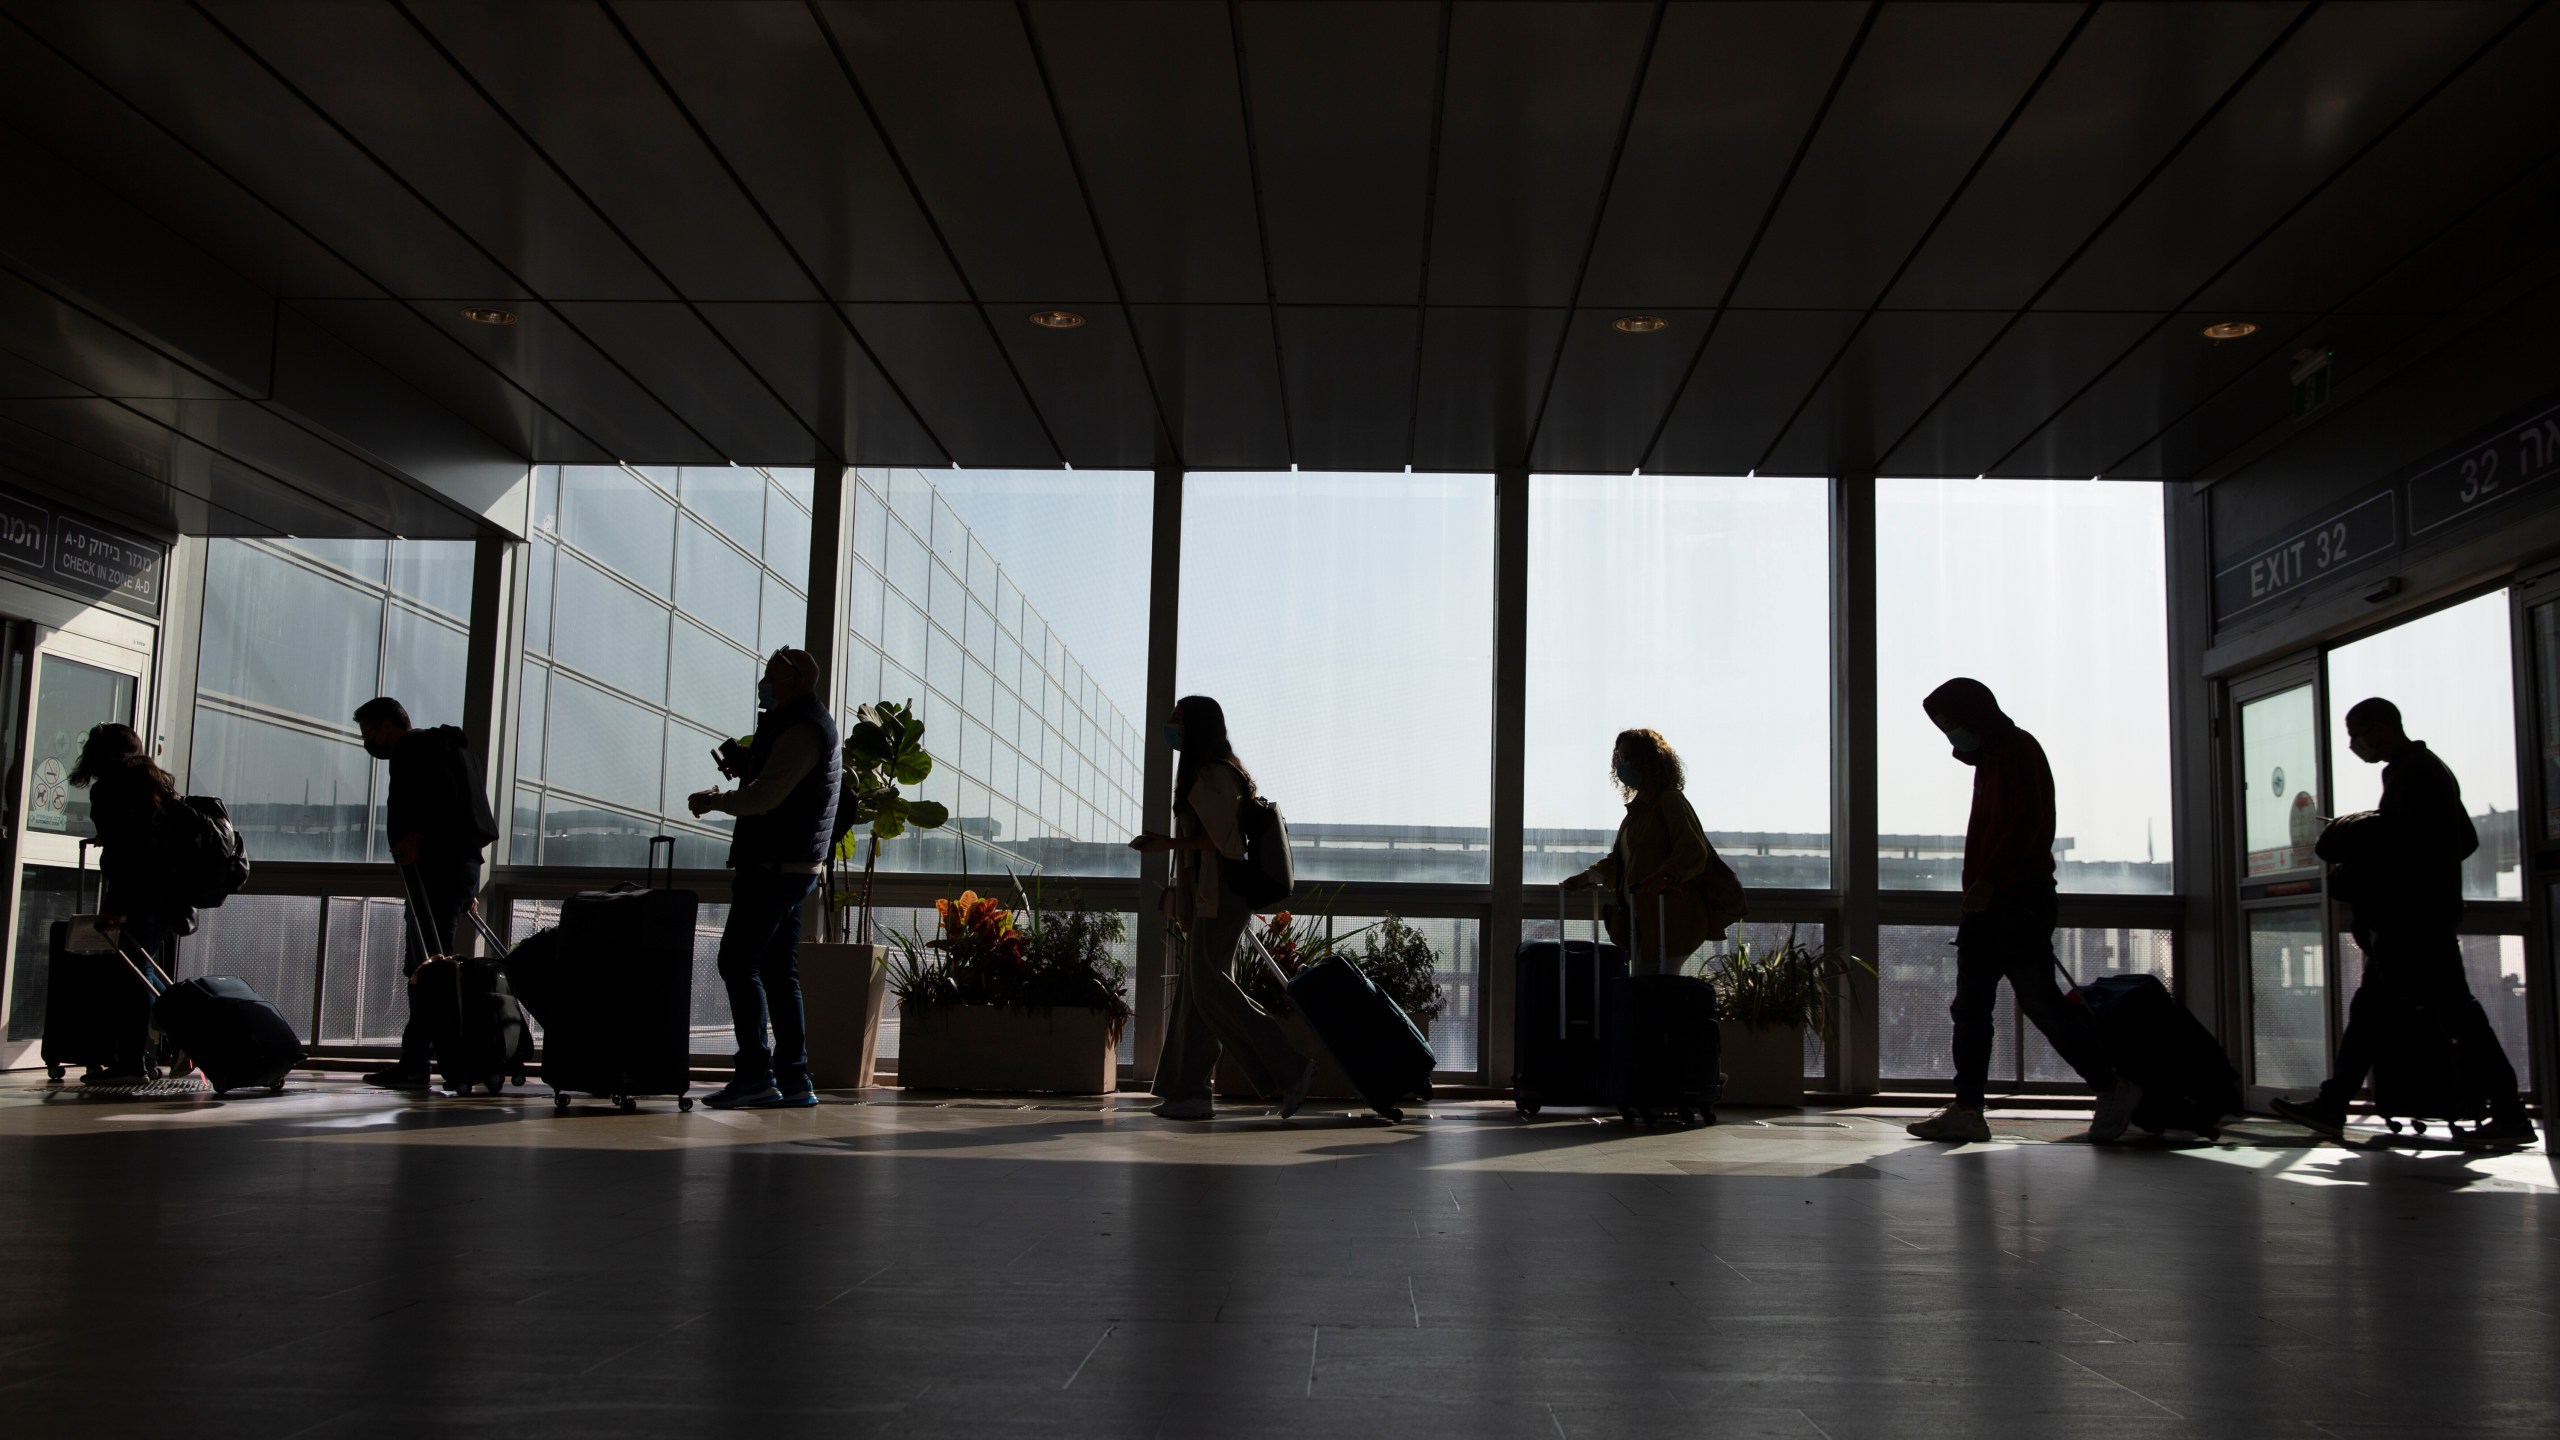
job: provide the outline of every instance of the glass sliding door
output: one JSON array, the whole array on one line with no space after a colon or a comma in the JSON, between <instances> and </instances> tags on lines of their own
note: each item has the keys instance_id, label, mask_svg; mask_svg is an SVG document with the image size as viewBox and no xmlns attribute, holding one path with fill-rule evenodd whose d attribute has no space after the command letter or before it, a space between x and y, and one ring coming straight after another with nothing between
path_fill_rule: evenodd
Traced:
<instances>
[{"instance_id":1,"label":"glass sliding door","mask_svg":"<svg viewBox=\"0 0 2560 1440\"><path fill-rule=\"evenodd\" d=\"M2315 849L2324 816L2322 709L2314 666L2301 665L2243 688L2238 695L2239 737L2235 803L2249 1022L2245 1083L2266 1092L2314 1085L2327 1073L2333 1008L2324 882Z\"/></svg>"}]
</instances>

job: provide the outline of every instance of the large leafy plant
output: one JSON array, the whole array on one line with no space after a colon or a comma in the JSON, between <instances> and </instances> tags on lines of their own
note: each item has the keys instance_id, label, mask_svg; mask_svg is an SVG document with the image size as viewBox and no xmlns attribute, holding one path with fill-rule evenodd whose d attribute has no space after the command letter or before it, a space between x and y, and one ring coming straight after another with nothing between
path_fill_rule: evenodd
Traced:
<instances>
[{"instance_id":1,"label":"large leafy plant","mask_svg":"<svg viewBox=\"0 0 2560 1440\"><path fill-rule=\"evenodd\" d=\"M1419 1024L1428 1024L1442 1009L1446 997L1437 978L1438 954L1421 933L1391 912L1376 923L1333 933L1328 910L1311 916L1286 911L1254 920L1256 936L1287 976L1330 955L1340 954L1363 973ZM1288 1008L1285 988L1248 946L1239 986L1264 1009L1280 1014ZM1310 897L1320 907L1325 901L1320 890Z\"/></svg>"},{"instance_id":2,"label":"large leafy plant","mask_svg":"<svg viewBox=\"0 0 2560 1440\"><path fill-rule=\"evenodd\" d=\"M985 1005L1035 1009L1082 1008L1106 1012L1116 1030L1132 1013L1123 993L1128 967L1113 952L1126 933L1124 919L1116 912L1085 910L1080 893L1067 890L1056 907L1041 903L1042 892L1021 893L1022 904L1018 911L973 891L935 902L936 926L932 939L893 932L888 984L904 1006Z\"/></svg>"},{"instance_id":3,"label":"large leafy plant","mask_svg":"<svg viewBox=\"0 0 2560 1440\"><path fill-rule=\"evenodd\" d=\"M853 827L869 826L869 839L859 895L852 898L859 911L856 936L867 943L871 937L873 882L880 845L911 830L937 829L949 822L948 808L937 802L907 798L901 787L920 785L932 772L935 762L922 745L926 725L913 714L913 706L884 700L858 708L856 722L844 738L838 839L830 860L850 860L860 840ZM844 908L847 897L830 886L831 912Z\"/></svg>"},{"instance_id":4,"label":"large leafy plant","mask_svg":"<svg viewBox=\"0 0 2560 1440\"><path fill-rule=\"evenodd\" d=\"M1747 940L1736 940L1730 952L1699 961L1699 971L1715 988L1721 1017L1751 1028L1807 1029L1821 1035L1831 1033L1840 980L1859 970L1873 973L1873 966L1833 945L1817 947L1805 944L1791 925L1782 942L1756 947Z\"/></svg>"}]
</instances>

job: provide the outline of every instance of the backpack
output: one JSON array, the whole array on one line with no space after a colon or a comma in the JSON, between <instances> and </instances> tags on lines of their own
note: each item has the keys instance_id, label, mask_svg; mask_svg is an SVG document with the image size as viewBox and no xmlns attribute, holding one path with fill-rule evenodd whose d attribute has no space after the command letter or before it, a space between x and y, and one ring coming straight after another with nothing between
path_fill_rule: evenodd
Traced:
<instances>
[{"instance_id":1,"label":"backpack","mask_svg":"<svg viewBox=\"0 0 2560 1440\"><path fill-rule=\"evenodd\" d=\"M245 841L231 821L224 802L213 796L184 796L162 809L158 844L161 862L174 897L195 909L216 908L245 887L251 871Z\"/></svg>"},{"instance_id":2,"label":"backpack","mask_svg":"<svg viewBox=\"0 0 2560 1440\"><path fill-rule=\"evenodd\" d=\"M1241 860L1219 859L1222 889L1243 899L1250 908L1261 909L1285 901L1294 890L1294 865L1284 818L1275 803L1260 795L1248 795L1239 803L1238 828L1246 854Z\"/></svg>"}]
</instances>

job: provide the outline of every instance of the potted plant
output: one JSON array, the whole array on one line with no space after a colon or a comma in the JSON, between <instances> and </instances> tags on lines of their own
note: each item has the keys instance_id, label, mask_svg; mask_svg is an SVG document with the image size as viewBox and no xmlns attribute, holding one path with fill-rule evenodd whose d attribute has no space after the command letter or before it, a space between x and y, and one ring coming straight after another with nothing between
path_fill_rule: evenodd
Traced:
<instances>
[{"instance_id":1,"label":"potted plant","mask_svg":"<svg viewBox=\"0 0 2560 1440\"><path fill-rule=\"evenodd\" d=\"M1840 980L1861 969L1872 973L1871 965L1833 946L1816 947L1805 944L1791 925L1782 943L1761 948L1737 939L1729 953L1709 957L1700 967L1716 991L1722 1040L1723 1102L1742 1105L1799 1106L1803 1103L1803 1039L1806 1029L1829 1035Z\"/></svg>"},{"instance_id":2,"label":"potted plant","mask_svg":"<svg viewBox=\"0 0 2560 1440\"><path fill-rule=\"evenodd\" d=\"M1328 934L1324 916L1309 918L1284 912L1259 919L1261 941L1287 974L1335 954L1355 965L1404 1010L1427 1038L1432 1023L1445 1003L1445 993L1437 978L1439 958L1428 939L1393 913L1373 924L1337 934ZM1358 1098L1357 1090L1295 1018L1281 983L1248 947L1247 971L1239 980L1249 997L1301 1035L1302 1044L1318 1063L1318 1075L1310 1094L1327 1098ZM1255 1090L1241 1068L1222 1054L1215 1081L1221 1094L1250 1095Z\"/></svg>"},{"instance_id":3,"label":"potted plant","mask_svg":"<svg viewBox=\"0 0 2560 1440\"><path fill-rule=\"evenodd\" d=\"M937 829L949 820L946 806L903 796L901 787L919 784L933 771L933 759L921 746L925 727L908 706L885 701L861 707L843 745L843 773L834 846L827 861L820 942L802 944L799 957L813 1083L827 1089L863 1088L873 1084L887 993L888 946L875 942L871 890L881 843L908 831ZM839 888L836 866L851 857L864 838L857 828L868 825L868 842L859 891Z\"/></svg>"},{"instance_id":4,"label":"potted plant","mask_svg":"<svg viewBox=\"0 0 2560 1440\"><path fill-rule=\"evenodd\" d=\"M1120 914L1084 910L1080 895L1070 890L1055 908L1041 904L1037 894L1023 895L1019 912L970 891L936 902L937 932L929 941L895 933L887 983L902 1005L900 1083L906 1088L1090 1094L1116 1091L1118 1038L1131 1013L1122 992L1128 969L1112 952L1126 931Z\"/></svg>"}]
</instances>

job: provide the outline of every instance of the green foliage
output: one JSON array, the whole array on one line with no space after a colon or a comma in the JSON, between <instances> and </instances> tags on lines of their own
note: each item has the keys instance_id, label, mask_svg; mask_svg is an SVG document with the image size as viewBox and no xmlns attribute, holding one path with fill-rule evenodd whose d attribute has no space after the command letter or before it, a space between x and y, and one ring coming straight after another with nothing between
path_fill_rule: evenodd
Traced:
<instances>
[{"instance_id":1,"label":"green foliage","mask_svg":"<svg viewBox=\"0 0 2560 1440\"><path fill-rule=\"evenodd\" d=\"M1129 969L1112 951L1126 935L1126 921L1116 912L1083 910L1081 893L1069 890L1055 908L1041 904L1036 889L1017 912L973 891L936 903L937 925L932 939L892 931L887 982L903 1006L982 1005L1035 1009L1086 1008L1108 1013L1116 1030L1132 1013L1122 991Z\"/></svg>"},{"instance_id":2,"label":"green foliage","mask_svg":"<svg viewBox=\"0 0 2560 1440\"><path fill-rule=\"evenodd\" d=\"M1440 959L1427 938L1391 912L1363 938L1362 949L1354 962L1419 1025L1427 1025L1440 1011L1446 998L1436 975Z\"/></svg>"},{"instance_id":3,"label":"green foliage","mask_svg":"<svg viewBox=\"0 0 2560 1440\"><path fill-rule=\"evenodd\" d=\"M1328 935L1329 910L1320 910L1313 918L1286 912L1258 919L1260 940L1289 975L1329 955L1340 954L1370 978L1418 1024L1427 1024L1441 1011L1446 998L1437 977L1438 955L1421 933L1391 913L1376 923ZM1240 958L1244 968L1238 983L1264 1009L1280 1014L1288 1008L1283 985L1249 948ZM1324 900L1321 890L1311 892L1310 900L1321 907Z\"/></svg>"},{"instance_id":4,"label":"green foliage","mask_svg":"<svg viewBox=\"0 0 2560 1440\"><path fill-rule=\"evenodd\" d=\"M1715 988L1722 1018L1750 1027L1811 1030L1824 1035L1831 1034L1838 980L1862 970L1872 974L1873 966L1833 945L1818 949L1802 943L1794 926L1777 946L1755 947L1748 941L1736 941L1730 953L1699 961L1698 970Z\"/></svg>"},{"instance_id":5,"label":"green foliage","mask_svg":"<svg viewBox=\"0 0 2560 1440\"><path fill-rule=\"evenodd\" d=\"M910 828L930 831L949 821L948 808L938 803L904 798L900 787L920 784L933 771L934 761L922 746L925 724L913 714L912 702L903 705L885 700L861 707L843 745L843 791L839 804L850 806L854 825L868 825L875 840L893 840ZM839 859L853 858L859 837L849 831L836 852Z\"/></svg>"}]
</instances>

